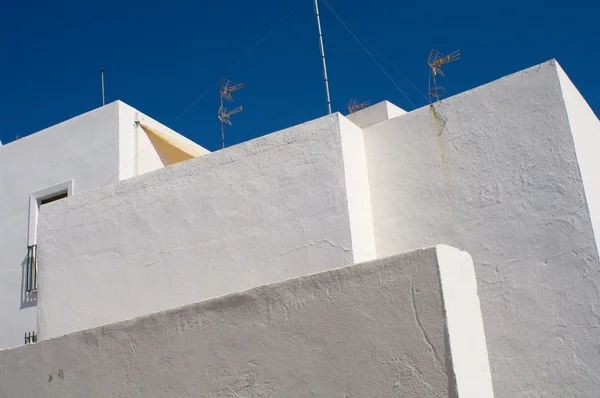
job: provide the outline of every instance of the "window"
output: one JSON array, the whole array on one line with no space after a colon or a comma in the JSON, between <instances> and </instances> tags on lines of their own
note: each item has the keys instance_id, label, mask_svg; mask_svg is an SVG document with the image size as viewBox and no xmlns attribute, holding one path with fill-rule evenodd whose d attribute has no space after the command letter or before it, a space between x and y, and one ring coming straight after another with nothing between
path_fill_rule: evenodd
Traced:
<instances>
[{"instance_id":1,"label":"window","mask_svg":"<svg viewBox=\"0 0 600 398\"><path fill-rule=\"evenodd\" d=\"M32 246L37 244L37 227L39 211L40 206L41 206L72 195L74 188L74 183L73 179L68 181L36 192L30 196L29 221L28 246Z\"/></svg>"},{"instance_id":2,"label":"window","mask_svg":"<svg viewBox=\"0 0 600 398\"><path fill-rule=\"evenodd\" d=\"M28 251L26 267L26 275L25 279L26 291L28 293L36 292L37 288L37 245L28 245Z\"/></svg>"},{"instance_id":3,"label":"window","mask_svg":"<svg viewBox=\"0 0 600 398\"><path fill-rule=\"evenodd\" d=\"M75 181L71 180L34 193L30 197L29 215L28 250L26 265L24 272L25 288L27 294L36 292L37 288L37 226L40 206L65 198L73 194L74 182Z\"/></svg>"},{"instance_id":4,"label":"window","mask_svg":"<svg viewBox=\"0 0 600 398\"><path fill-rule=\"evenodd\" d=\"M68 195L68 191L66 190L64 191L56 194L52 196L46 197L48 198L41 199L40 204L41 205L47 204L67 197Z\"/></svg>"}]
</instances>

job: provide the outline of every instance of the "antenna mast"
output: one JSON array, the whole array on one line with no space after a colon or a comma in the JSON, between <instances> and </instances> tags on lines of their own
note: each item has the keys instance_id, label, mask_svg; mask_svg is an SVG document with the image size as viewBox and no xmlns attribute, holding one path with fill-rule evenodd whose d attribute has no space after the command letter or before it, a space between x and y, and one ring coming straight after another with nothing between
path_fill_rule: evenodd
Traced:
<instances>
[{"instance_id":1,"label":"antenna mast","mask_svg":"<svg viewBox=\"0 0 600 398\"><path fill-rule=\"evenodd\" d=\"M356 112L369 106L370 106L370 101L368 101L360 102L354 98L351 98L348 104L348 109L351 114Z\"/></svg>"},{"instance_id":2,"label":"antenna mast","mask_svg":"<svg viewBox=\"0 0 600 398\"><path fill-rule=\"evenodd\" d=\"M105 103L105 98L104 81L104 70L102 67L100 71L101 76L101 80L102 98L102 104L104 107Z\"/></svg>"},{"instance_id":3,"label":"antenna mast","mask_svg":"<svg viewBox=\"0 0 600 398\"><path fill-rule=\"evenodd\" d=\"M460 59L460 52L457 50L445 56L440 53L439 51L432 49L428 58L428 64L431 72L430 76L429 91L430 103L432 103L435 96L436 102L444 95L446 91L444 87L437 85L437 75L445 76L441 68L444 65L456 61ZM433 87L431 84L431 80L433 80Z\"/></svg>"},{"instance_id":4,"label":"antenna mast","mask_svg":"<svg viewBox=\"0 0 600 398\"><path fill-rule=\"evenodd\" d=\"M327 72L323 41L318 4L318 0L314 0L314 6L318 29L319 40L321 57L323 66L324 80L326 95L327 102L328 114L332 114L331 107L331 103L329 89Z\"/></svg>"},{"instance_id":5,"label":"antenna mast","mask_svg":"<svg viewBox=\"0 0 600 398\"><path fill-rule=\"evenodd\" d=\"M223 79L220 85L219 91L220 93L220 107L218 111L218 118L220 119L221 123L222 148L225 149L225 124L232 125L230 119L231 115L241 112L243 108L240 106L232 110L228 110L228 109L224 107L224 99L233 102L234 100L231 93L240 89L244 87L244 83L236 84L229 80Z\"/></svg>"}]
</instances>

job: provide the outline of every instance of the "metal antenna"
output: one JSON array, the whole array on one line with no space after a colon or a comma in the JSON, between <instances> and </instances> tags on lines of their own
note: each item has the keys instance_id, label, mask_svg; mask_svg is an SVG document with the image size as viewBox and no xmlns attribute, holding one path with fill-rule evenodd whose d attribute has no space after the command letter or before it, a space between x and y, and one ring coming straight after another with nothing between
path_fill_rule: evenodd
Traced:
<instances>
[{"instance_id":1,"label":"metal antenna","mask_svg":"<svg viewBox=\"0 0 600 398\"><path fill-rule=\"evenodd\" d=\"M234 100L231 94L236 91L244 87L244 83L235 84L231 81L227 79L222 79L219 90L220 96L220 107L218 111L218 117L221 123L222 148L225 149L225 124L232 125L230 119L231 115L241 112L243 108L240 106L232 110L228 110L224 105L224 100L227 100L233 102Z\"/></svg>"},{"instance_id":2,"label":"metal antenna","mask_svg":"<svg viewBox=\"0 0 600 398\"><path fill-rule=\"evenodd\" d=\"M323 66L324 80L326 95L327 102L328 114L332 114L331 105L330 94L329 89L327 72L325 56L324 49L322 33L320 20L320 16L318 6L318 1L314 0L314 6L318 29L319 40L321 57Z\"/></svg>"},{"instance_id":3,"label":"metal antenna","mask_svg":"<svg viewBox=\"0 0 600 398\"><path fill-rule=\"evenodd\" d=\"M456 61L460 59L460 52L457 50L445 56L440 53L439 51L432 49L428 58L428 64L431 72L430 77L429 91L430 103L435 96L437 102L445 93L445 88L441 86L437 85L437 75L445 76L441 68L444 65ZM433 87L431 84L431 80L433 80Z\"/></svg>"},{"instance_id":4,"label":"metal antenna","mask_svg":"<svg viewBox=\"0 0 600 398\"><path fill-rule=\"evenodd\" d=\"M105 97L104 80L104 70L102 67L100 71L101 76L101 80L102 98L102 104L104 107L105 103Z\"/></svg>"},{"instance_id":5,"label":"metal antenna","mask_svg":"<svg viewBox=\"0 0 600 398\"><path fill-rule=\"evenodd\" d=\"M350 113L353 113L370 106L370 101L359 102L359 101L353 98L351 98L348 104L348 109Z\"/></svg>"}]
</instances>

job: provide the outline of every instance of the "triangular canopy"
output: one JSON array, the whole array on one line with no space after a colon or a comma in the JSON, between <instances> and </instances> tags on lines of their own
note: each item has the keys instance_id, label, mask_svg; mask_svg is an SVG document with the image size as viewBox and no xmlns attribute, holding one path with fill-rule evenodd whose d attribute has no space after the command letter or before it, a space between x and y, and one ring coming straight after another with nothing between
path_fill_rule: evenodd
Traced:
<instances>
[{"instance_id":1,"label":"triangular canopy","mask_svg":"<svg viewBox=\"0 0 600 398\"><path fill-rule=\"evenodd\" d=\"M165 166L198 157L207 153L200 148L175 136L159 131L139 122L139 125L147 135L160 157Z\"/></svg>"}]
</instances>

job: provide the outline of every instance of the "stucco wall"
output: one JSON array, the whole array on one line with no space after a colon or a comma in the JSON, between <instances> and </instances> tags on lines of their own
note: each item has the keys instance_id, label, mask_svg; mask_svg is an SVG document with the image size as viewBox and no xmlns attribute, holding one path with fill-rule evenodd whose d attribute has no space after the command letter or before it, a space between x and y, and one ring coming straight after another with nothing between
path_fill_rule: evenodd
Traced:
<instances>
[{"instance_id":1,"label":"stucco wall","mask_svg":"<svg viewBox=\"0 0 600 398\"><path fill-rule=\"evenodd\" d=\"M600 149L600 121L561 67L557 65L559 78L573 138L578 165L584 186L587 205L590 215L598 251L600 253L600 162L597 157Z\"/></svg>"},{"instance_id":2,"label":"stucco wall","mask_svg":"<svg viewBox=\"0 0 600 398\"><path fill-rule=\"evenodd\" d=\"M297 397L312 396L493 398L480 310L477 297L473 265L469 255L449 247L437 247L363 264L328 271L98 328L75 333L11 350L0 351L0 397L91 397L95 396L192 397Z\"/></svg>"},{"instance_id":3,"label":"stucco wall","mask_svg":"<svg viewBox=\"0 0 600 398\"><path fill-rule=\"evenodd\" d=\"M117 171L118 158L117 125L117 104L113 103L87 113L0 147L0 349L23 344L24 333L36 330L36 295L25 295L25 271L28 239L30 194L74 179L74 192L81 192L106 183Z\"/></svg>"},{"instance_id":4,"label":"stucco wall","mask_svg":"<svg viewBox=\"0 0 600 398\"><path fill-rule=\"evenodd\" d=\"M182 305L223 294L322 270L323 266L338 266L353 263L353 257L342 145L344 135L340 128L339 113L119 183L48 205L41 217L39 246L40 256L39 330L41 338L47 338Z\"/></svg>"},{"instance_id":5,"label":"stucco wall","mask_svg":"<svg viewBox=\"0 0 600 398\"><path fill-rule=\"evenodd\" d=\"M551 396L597 397L600 390L598 343L600 336L599 298L600 267L589 214L555 62L551 61L443 101L435 106L435 111L425 107L398 118L365 129L364 134L369 171L376 246L378 257L439 243L450 244L470 252L474 256L496 395L500 397ZM599 158L588 159L590 169L600 170Z\"/></svg>"}]
</instances>

